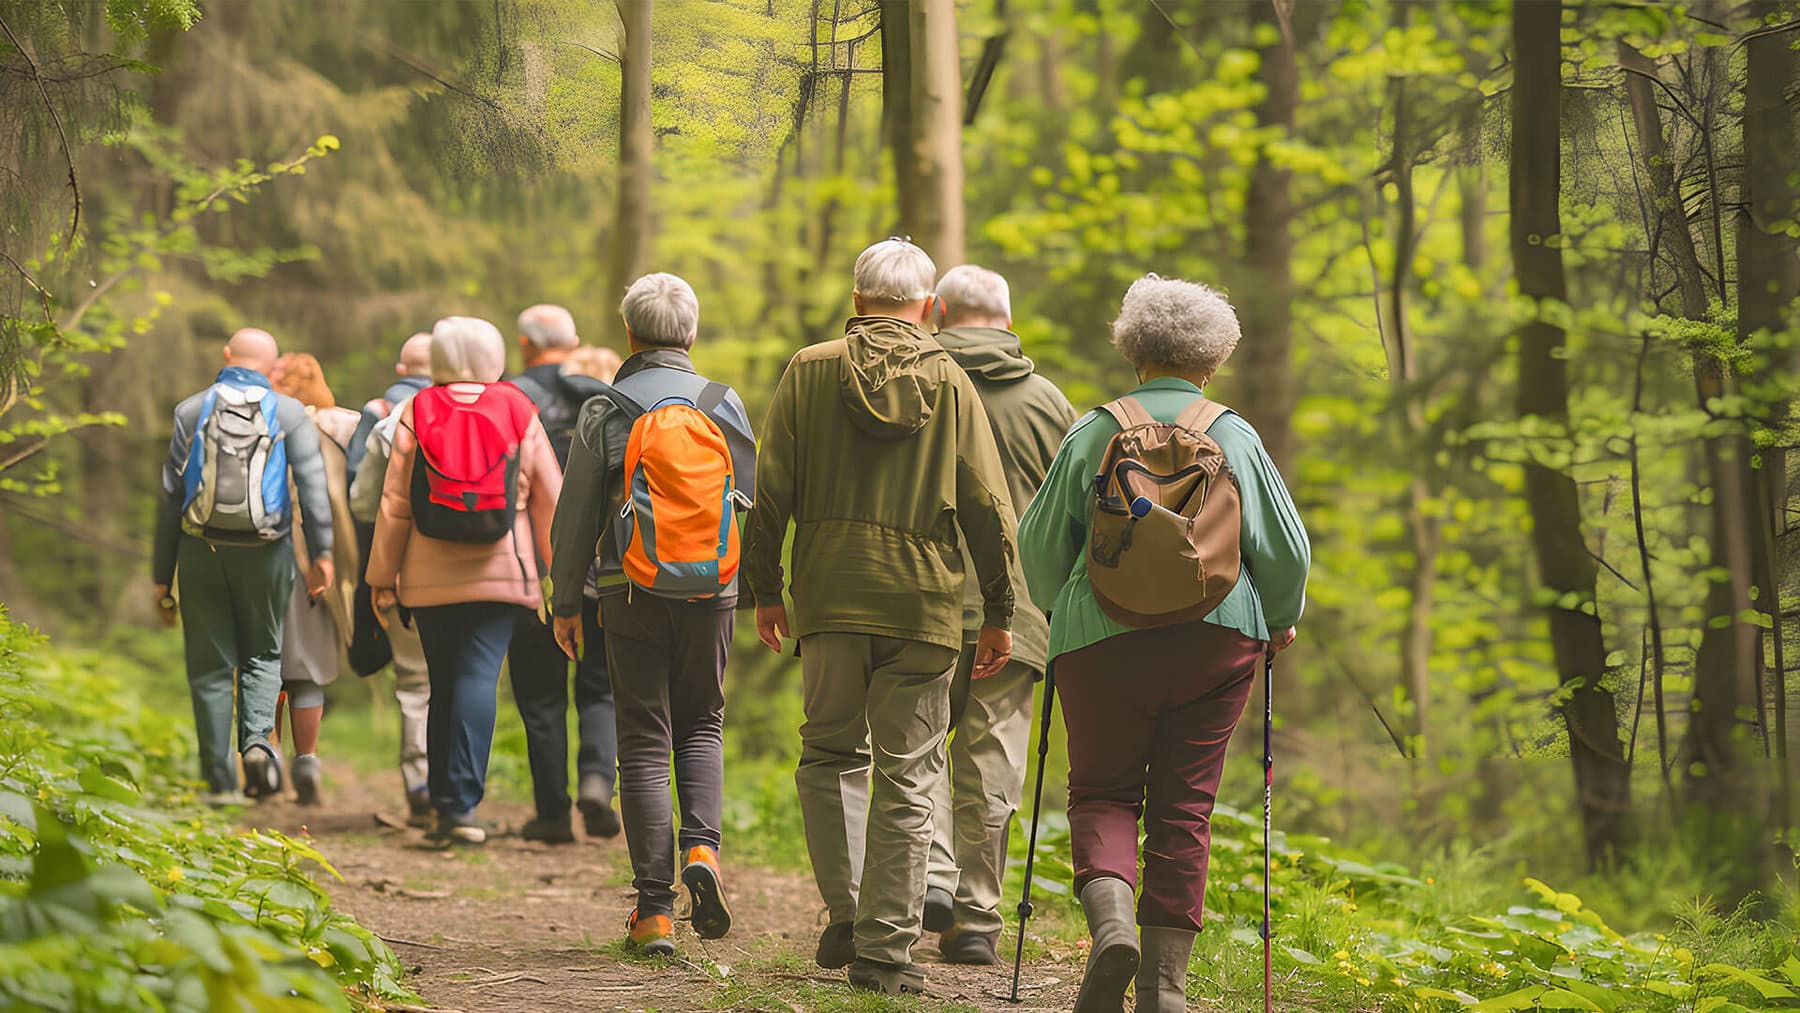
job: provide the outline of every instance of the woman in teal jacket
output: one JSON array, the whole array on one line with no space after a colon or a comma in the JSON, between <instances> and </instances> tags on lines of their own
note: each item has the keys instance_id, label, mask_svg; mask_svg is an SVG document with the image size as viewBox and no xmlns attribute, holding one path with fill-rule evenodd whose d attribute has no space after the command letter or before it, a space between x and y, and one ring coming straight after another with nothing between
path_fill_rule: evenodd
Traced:
<instances>
[{"instance_id":1,"label":"woman in teal jacket","mask_svg":"<svg viewBox=\"0 0 1800 1013\"><path fill-rule=\"evenodd\" d=\"M1085 552L1095 476L1119 425L1099 410L1081 419L1063 442L1047 478L1020 524L1020 554L1033 601L1050 615L1050 655L1070 744L1069 816L1076 884L1094 939L1076 1013L1117 1013L1135 972L1138 1013L1178 1013L1185 1010L1186 969L1201 918L1213 806L1229 740L1247 702L1261 657L1290 644L1303 607L1310 551L1305 529L1279 473L1252 427L1235 413L1225 412L1206 432L1223 451L1240 491L1242 576L1218 608L1198 622L1133 630L1106 617L1089 585ZM1129 394L1157 421L1171 422L1196 399L1239 342L1236 313L1222 295L1203 285L1149 275L1131 285L1113 327L1113 343L1137 370L1141 384ZM1145 825L1141 900L1135 905L1142 936L1132 931L1134 890L1138 884L1140 816Z\"/></svg>"}]
</instances>

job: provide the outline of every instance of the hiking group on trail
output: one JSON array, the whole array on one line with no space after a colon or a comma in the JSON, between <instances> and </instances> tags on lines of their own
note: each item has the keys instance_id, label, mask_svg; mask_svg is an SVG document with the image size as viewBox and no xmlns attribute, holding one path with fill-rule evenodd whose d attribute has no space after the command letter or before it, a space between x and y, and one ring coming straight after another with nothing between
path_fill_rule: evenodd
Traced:
<instances>
[{"instance_id":1,"label":"hiking group on trail","mask_svg":"<svg viewBox=\"0 0 1800 1013\"><path fill-rule=\"evenodd\" d=\"M552 844L573 841L567 727L572 668L578 734L575 805L589 837L627 836L637 900L625 930L632 948L673 955L678 883L700 938L723 938L733 927L722 863L724 682L737 610L750 607L763 645L799 656L804 713L796 785L814 876L827 914L815 960L859 989L894 995L925 990L912 950L928 930L948 963L997 964L1008 834L1024 793L1036 683L1059 691L1068 738L1070 828L1077 889L1093 938L1076 1010L1121 1012L1134 979L1139 1013L1181 1011L1204 892L1212 810L1227 748L1261 662L1293 641L1310 564L1306 532L1280 475L1249 423L1202 393L1239 342L1238 318L1225 297L1198 283L1145 275L1126 292L1112 335L1141 385L1083 417L1022 351L1003 277L971 264L942 274L919 246L889 238L858 257L844 337L799 350L780 378L758 431L737 391L695 370L701 303L686 280L660 272L636 280L620 303L630 355L582 345L567 309L533 305L517 321L526 371L505 381L506 341L490 322L453 315L403 343L393 384L359 413L338 408L315 358L282 354L266 331L234 333L215 382L177 406L158 519L154 574L158 607L183 627L203 779L215 804L273 794L290 781L303 805L320 801L322 688L344 667L366 676L392 666L401 715L401 775L412 822L442 846L481 846L492 829L479 818L503 666L526 730L535 812L520 836ZM285 704L295 758L286 764L275 733Z\"/></svg>"}]
</instances>

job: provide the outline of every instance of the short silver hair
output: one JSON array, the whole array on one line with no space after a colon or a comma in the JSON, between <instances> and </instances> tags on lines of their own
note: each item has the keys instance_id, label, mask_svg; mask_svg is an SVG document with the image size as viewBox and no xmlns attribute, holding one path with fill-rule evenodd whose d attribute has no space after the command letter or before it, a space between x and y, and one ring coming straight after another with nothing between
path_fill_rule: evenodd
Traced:
<instances>
[{"instance_id":1,"label":"short silver hair","mask_svg":"<svg viewBox=\"0 0 1800 1013\"><path fill-rule=\"evenodd\" d=\"M434 383L473 382L489 383L499 380L504 371L506 356L505 342L496 326L479 318L453 316L440 319L433 327L430 351L431 378Z\"/></svg>"},{"instance_id":2,"label":"short silver hair","mask_svg":"<svg viewBox=\"0 0 1800 1013\"><path fill-rule=\"evenodd\" d=\"M962 265L948 271L937 284L936 295L944 304L944 326L955 326L965 320L982 318L1010 320L1012 316L1009 285L1003 276L991 270L975 265Z\"/></svg>"},{"instance_id":3,"label":"short silver hair","mask_svg":"<svg viewBox=\"0 0 1800 1013\"><path fill-rule=\"evenodd\" d=\"M890 238L867 247L857 258L854 269L854 289L865 301L901 305L927 299L933 295L936 267L924 250L905 239Z\"/></svg>"},{"instance_id":4,"label":"short silver hair","mask_svg":"<svg viewBox=\"0 0 1800 1013\"><path fill-rule=\"evenodd\" d=\"M579 342L576 326L569 309L553 304L536 304L521 312L517 322L520 333L539 349L566 349L575 347Z\"/></svg>"},{"instance_id":5,"label":"short silver hair","mask_svg":"<svg viewBox=\"0 0 1800 1013\"><path fill-rule=\"evenodd\" d=\"M1112 326L1112 343L1136 367L1157 366L1206 373L1213 373L1231 356L1242 334L1236 312L1224 295L1203 284L1148 274L1132 284L1123 299L1119 314Z\"/></svg>"},{"instance_id":6,"label":"short silver hair","mask_svg":"<svg viewBox=\"0 0 1800 1013\"><path fill-rule=\"evenodd\" d=\"M684 279L670 273L653 273L642 277L632 284L621 303L620 312L632 338L641 345L685 349L691 348L697 335L699 304L693 289Z\"/></svg>"}]
</instances>

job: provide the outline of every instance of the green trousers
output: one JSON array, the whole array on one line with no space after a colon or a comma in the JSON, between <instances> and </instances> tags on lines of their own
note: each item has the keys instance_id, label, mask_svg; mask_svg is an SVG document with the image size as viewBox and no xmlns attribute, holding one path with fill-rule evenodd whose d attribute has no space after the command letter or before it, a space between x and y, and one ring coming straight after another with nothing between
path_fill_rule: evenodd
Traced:
<instances>
[{"instance_id":1,"label":"green trousers","mask_svg":"<svg viewBox=\"0 0 1800 1013\"><path fill-rule=\"evenodd\" d=\"M972 680L975 643L965 643L950 692L952 733L948 744L949 778L941 779L934 798L934 831L927 883L955 896L955 920L958 931L995 934L1004 927L1000 909L1011 822L1018 808L1026 774L1033 718L1032 701L1036 672L1016 660L988 679Z\"/></svg>"},{"instance_id":2,"label":"green trousers","mask_svg":"<svg viewBox=\"0 0 1800 1013\"><path fill-rule=\"evenodd\" d=\"M933 829L933 794L946 775L944 746L949 723L949 692L958 652L943 646L873 635L822 633L801 639L805 720L801 728L802 750L796 780L815 879L834 923L854 921L857 956L893 964L909 964L911 948L920 937L928 856Z\"/></svg>"},{"instance_id":3,"label":"green trousers","mask_svg":"<svg viewBox=\"0 0 1800 1013\"><path fill-rule=\"evenodd\" d=\"M254 745L267 745L273 730L277 702L281 689L281 659L283 628L295 581L294 549L287 538L258 547L220 546L183 534L178 557L177 578L188 677L196 724L202 776L213 793L235 791L239 785L237 754ZM235 711L236 747L232 738Z\"/></svg>"}]
</instances>

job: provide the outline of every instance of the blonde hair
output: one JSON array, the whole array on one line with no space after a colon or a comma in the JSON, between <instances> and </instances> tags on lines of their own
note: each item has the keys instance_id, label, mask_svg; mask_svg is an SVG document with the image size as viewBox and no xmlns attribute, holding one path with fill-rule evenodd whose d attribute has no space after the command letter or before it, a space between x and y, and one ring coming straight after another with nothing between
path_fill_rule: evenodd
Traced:
<instances>
[{"instance_id":1,"label":"blonde hair","mask_svg":"<svg viewBox=\"0 0 1800 1013\"><path fill-rule=\"evenodd\" d=\"M563 362L561 371L565 374L587 376L610 384L616 375L622 363L620 356L609 348L594 346L579 346Z\"/></svg>"}]
</instances>

